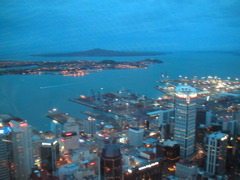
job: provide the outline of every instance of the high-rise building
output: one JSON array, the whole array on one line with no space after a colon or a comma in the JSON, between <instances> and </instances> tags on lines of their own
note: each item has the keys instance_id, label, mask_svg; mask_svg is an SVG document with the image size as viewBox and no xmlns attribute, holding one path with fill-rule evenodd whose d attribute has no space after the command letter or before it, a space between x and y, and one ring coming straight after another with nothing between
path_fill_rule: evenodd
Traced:
<instances>
[{"instance_id":1,"label":"high-rise building","mask_svg":"<svg viewBox=\"0 0 240 180\"><path fill-rule=\"evenodd\" d=\"M183 160L182 160L176 163L176 169L175 176L180 178L182 179L195 180L197 175L197 166L196 164L192 162L187 159Z\"/></svg>"},{"instance_id":2,"label":"high-rise building","mask_svg":"<svg viewBox=\"0 0 240 180\"><path fill-rule=\"evenodd\" d=\"M13 150L11 138L11 130L8 124L9 123L5 123L0 120L0 179L9 180L14 179L15 175L14 172L14 163Z\"/></svg>"},{"instance_id":3,"label":"high-rise building","mask_svg":"<svg viewBox=\"0 0 240 180\"><path fill-rule=\"evenodd\" d=\"M77 132L75 133L79 134L79 124L77 123L75 118L71 117L68 118L66 123L64 123L64 131L67 132Z\"/></svg>"},{"instance_id":4,"label":"high-rise building","mask_svg":"<svg viewBox=\"0 0 240 180\"><path fill-rule=\"evenodd\" d=\"M105 146L102 151L102 153L100 159L100 172L101 180L121 180L122 178L122 156L119 147L116 145L108 144L110 145L105 145Z\"/></svg>"},{"instance_id":5,"label":"high-rise building","mask_svg":"<svg viewBox=\"0 0 240 180\"><path fill-rule=\"evenodd\" d=\"M12 131L12 141L13 145L14 159L15 171L17 179L21 180L25 180L29 178L32 169L34 164L33 153L32 131L32 127L28 125L29 124L25 121L19 120L11 120L9 123L11 127Z\"/></svg>"},{"instance_id":6,"label":"high-rise building","mask_svg":"<svg viewBox=\"0 0 240 180\"><path fill-rule=\"evenodd\" d=\"M227 143L228 135L224 133L220 132L215 132L209 135L208 134L207 152L206 171L208 173L211 175L223 175L225 171L226 160L227 152Z\"/></svg>"},{"instance_id":7,"label":"high-rise building","mask_svg":"<svg viewBox=\"0 0 240 180\"><path fill-rule=\"evenodd\" d=\"M158 143L156 146L156 156L159 158L165 158L163 159L169 162L177 162L179 160L180 156L180 148L179 144L175 141L168 139L167 140L161 143Z\"/></svg>"},{"instance_id":8,"label":"high-rise building","mask_svg":"<svg viewBox=\"0 0 240 180\"><path fill-rule=\"evenodd\" d=\"M91 117L88 117L88 119L84 121L84 130L87 135L93 137L96 133L96 119Z\"/></svg>"},{"instance_id":9,"label":"high-rise building","mask_svg":"<svg viewBox=\"0 0 240 180\"><path fill-rule=\"evenodd\" d=\"M59 157L59 144L57 140L51 139L45 139L42 143L40 147L40 153L42 165L42 168L46 169L51 173L57 170L57 161Z\"/></svg>"},{"instance_id":10,"label":"high-rise building","mask_svg":"<svg viewBox=\"0 0 240 180\"><path fill-rule=\"evenodd\" d=\"M79 137L76 132L65 132L63 133L62 133L60 141L60 151L62 155L70 154L69 153L69 151L79 149Z\"/></svg>"},{"instance_id":11,"label":"high-rise building","mask_svg":"<svg viewBox=\"0 0 240 180\"><path fill-rule=\"evenodd\" d=\"M193 154L194 150L195 135L196 109L196 101L197 93L195 88L187 86L179 86L174 90L176 91L175 102L175 115L174 136L174 140L178 142L180 145L180 154L181 158L185 158Z\"/></svg>"},{"instance_id":12,"label":"high-rise building","mask_svg":"<svg viewBox=\"0 0 240 180\"><path fill-rule=\"evenodd\" d=\"M144 131L143 129L135 128L131 127L130 129L129 127L129 138L130 142L129 144L133 146L138 147L143 145L143 135Z\"/></svg>"},{"instance_id":13,"label":"high-rise building","mask_svg":"<svg viewBox=\"0 0 240 180\"><path fill-rule=\"evenodd\" d=\"M62 125L63 124L61 124L57 121L56 120L52 120L51 125L51 130L54 134L56 138L60 137L60 136L62 132L62 128L63 130Z\"/></svg>"}]
</instances>

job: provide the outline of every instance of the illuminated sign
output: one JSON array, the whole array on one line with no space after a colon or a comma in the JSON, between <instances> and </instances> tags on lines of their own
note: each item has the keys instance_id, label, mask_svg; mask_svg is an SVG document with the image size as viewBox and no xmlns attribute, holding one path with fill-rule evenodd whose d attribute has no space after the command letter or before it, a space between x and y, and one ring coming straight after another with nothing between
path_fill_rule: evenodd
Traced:
<instances>
[{"instance_id":1,"label":"illuminated sign","mask_svg":"<svg viewBox=\"0 0 240 180\"><path fill-rule=\"evenodd\" d=\"M127 172L132 173L132 170L130 169L127 170L129 171Z\"/></svg>"},{"instance_id":2,"label":"illuminated sign","mask_svg":"<svg viewBox=\"0 0 240 180\"><path fill-rule=\"evenodd\" d=\"M10 127L14 127L14 124L10 122L9 123Z\"/></svg>"},{"instance_id":3,"label":"illuminated sign","mask_svg":"<svg viewBox=\"0 0 240 180\"><path fill-rule=\"evenodd\" d=\"M62 138L63 137L76 136L78 134L75 132L66 132L62 134Z\"/></svg>"},{"instance_id":4,"label":"illuminated sign","mask_svg":"<svg viewBox=\"0 0 240 180\"><path fill-rule=\"evenodd\" d=\"M6 127L6 128L0 130L0 134L6 134L10 132L11 132L11 131L10 127Z\"/></svg>"},{"instance_id":5,"label":"illuminated sign","mask_svg":"<svg viewBox=\"0 0 240 180\"><path fill-rule=\"evenodd\" d=\"M22 123L18 126L23 127L27 127L28 125L28 123Z\"/></svg>"},{"instance_id":6,"label":"illuminated sign","mask_svg":"<svg viewBox=\"0 0 240 180\"><path fill-rule=\"evenodd\" d=\"M51 121L54 123L58 123L59 122L55 120Z\"/></svg>"},{"instance_id":7,"label":"illuminated sign","mask_svg":"<svg viewBox=\"0 0 240 180\"><path fill-rule=\"evenodd\" d=\"M159 164L159 162L154 162L156 163L153 163L143 166L137 169L141 170L140 171L145 169L150 168Z\"/></svg>"},{"instance_id":8,"label":"illuminated sign","mask_svg":"<svg viewBox=\"0 0 240 180\"><path fill-rule=\"evenodd\" d=\"M178 93L176 94L178 98L185 98L189 97L192 98L196 98L197 97L197 93L187 94L189 95L186 94Z\"/></svg>"},{"instance_id":9,"label":"illuminated sign","mask_svg":"<svg viewBox=\"0 0 240 180\"><path fill-rule=\"evenodd\" d=\"M223 136L225 137L221 138L221 141L223 141L227 139L229 137L227 136Z\"/></svg>"},{"instance_id":10,"label":"illuminated sign","mask_svg":"<svg viewBox=\"0 0 240 180\"><path fill-rule=\"evenodd\" d=\"M45 145L51 145L51 143L45 143L43 141L42 145L44 146Z\"/></svg>"}]
</instances>

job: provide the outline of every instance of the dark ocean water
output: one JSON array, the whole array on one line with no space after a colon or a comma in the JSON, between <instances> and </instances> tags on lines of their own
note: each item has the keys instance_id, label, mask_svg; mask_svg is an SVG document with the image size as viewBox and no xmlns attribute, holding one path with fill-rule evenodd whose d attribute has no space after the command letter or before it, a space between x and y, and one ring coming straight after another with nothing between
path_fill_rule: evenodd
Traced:
<instances>
[{"instance_id":1,"label":"dark ocean water","mask_svg":"<svg viewBox=\"0 0 240 180\"><path fill-rule=\"evenodd\" d=\"M69 98L79 97L79 95L91 95L91 88L98 92L103 87L103 92L107 92L111 91L115 92L123 88L132 90L140 94L155 98L161 96L160 92L153 88L157 85L156 81L160 80L161 74L166 72L172 78L178 78L179 75L190 77L196 76L200 77L209 75L224 78L230 77L233 78L240 78L240 56L236 56L232 54L216 53L173 53L167 55L148 57L92 57L82 58L70 57L72 58L63 57L51 58L15 56L1 57L1 60L33 60L37 61L42 60L47 61L80 59L87 60L93 60L112 59L118 61L130 61L134 60L138 61L148 58L154 58L164 60L163 64L152 65L147 69L114 70L94 72L84 76L75 77L71 76L49 75L14 75L0 76L0 113L10 113L21 118L28 120L32 126L39 130L46 130L50 129L50 120L44 116L55 107L61 112L66 112L78 117L83 117L79 112L89 108L74 103L67 100Z\"/></svg>"}]
</instances>

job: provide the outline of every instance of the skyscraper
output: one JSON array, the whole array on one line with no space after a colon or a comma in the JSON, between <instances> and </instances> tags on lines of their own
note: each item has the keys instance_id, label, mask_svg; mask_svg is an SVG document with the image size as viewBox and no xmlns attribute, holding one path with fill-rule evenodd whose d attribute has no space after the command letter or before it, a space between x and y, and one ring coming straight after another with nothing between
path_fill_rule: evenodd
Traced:
<instances>
[{"instance_id":1,"label":"skyscraper","mask_svg":"<svg viewBox=\"0 0 240 180\"><path fill-rule=\"evenodd\" d=\"M15 171L17 179L22 180L28 179L31 173L31 168L32 170L34 162L33 155L33 151L32 132L32 127L28 125L28 123L22 120L11 120L9 124L10 124L12 131L12 138L14 157Z\"/></svg>"},{"instance_id":2,"label":"skyscraper","mask_svg":"<svg viewBox=\"0 0 240 180\"><path fill-rule=\"evenodd\" d=\"M61 133L62 133L62 129L63 129L61 124L57 121L56 120L52 120L51 125L51 130L55 135L56 138L60 137Z\"/></svg>"},{"instance_id":3,"label":"skyscraper","mask_svg":"<svg viewBox=\"0 0 240 180\"><path fill-rule=\"evenodd\" d=\"M136 147L144 145L143 144L143 135L144 131L143 129L135 128L133 128L133 127L129 129L129 138L130 142L129 144Z\"/></svg>"},{"instance_id":4,"label":"skyscraper","mask_svg":"<svg viewBox=\"0 0 240 180\"><path fill-rule=\"evenodd\" d=\"M207 154L206 168L206 172L207 172L212 175L223 175L225 171L226 160L227 150L227 143L228 135L224 133L219 132L215 132L209 135L208 135Z\"/></svg>"},{"instance_id":5,"label":"skyscraper","mask_svg":"<svg viewBox=\"0 0 240 180\"><path fill-rule=\"evenodd\" d=\"M42 163L42 167L45 169L47 169L50 173L57 170L57 164L56 164L59 157L59 144L57 140L51 139L47 139L43 141L40 147L40 154Z\"/></svg>"},{"instance_id":6,"label":"skyscraper","mask_svg":"<svg viewBox=\"0 0 240 180\"><path fill-rule=\"evenodd\" d=\"M187 86L179 86L174 90L176 91L175 102L175 117L174 136L174 140L178 142L180 145L180 154L181 158L185 158L193 154L194 150L195 135L196 109L196 101L197 93L195 88Z\"/></svg>"},{"instance_id":7,"label":"skyscraper","mask_svg":"<svg viewBox=\"0 0 240 180\"><path fill-rule=\"evenodd\" d=\"M65 155L69 154L70 151L73 150L79 149L79 137L76 132L63 132L61 136L60 143L60 151L62 155L66 154Z\"/></svg>"},{"instance_id":8,"label":"skyscraper","mask_svg":"<svg viewBox=\"0 0 240 180\"><path fill-rule=\"evenodd\" d=\"M122 178L122 156L119 147L116 145L112 145L106 145L105 146L102 151L102 153L100 159L100 170L101 180L121 180Z\"/></svg>"},{"instance_id":9,"label":"skyscraper","mask_svg":"<svg viewBox=\"0 0 240 180\"><path fill-rule=\"evenodd\" d=\"M79 124L77 123L75 118L71 117L68 118L66 123L64 123L64 131L67 132L77 132L75 133L79 134Z\"/></svg>"},{"instance_id":10,"label":"skyscraper","mask_svg":"<svg viewBox=\"0 0 240 180\"><path fill-rule=\"evenodd\" d=\"M95 135L96 131L96 119L91 117L88 117L88 119L84 121L84 130L87 135L93 137Z\"/></svg>"},{"instance_id":11,"label":"skyscraper","mask_svg":"<svg viewBox=\"0 0 240 180\"><path fill-rule=\"evenodd\" d=\"M11 130L7 123L5 123L0 120L0 179L8 180L13 179L14 179L14 168L13 161L14 163L13 155L13 151L11 137Z\"/></svg>"}]
</instances>

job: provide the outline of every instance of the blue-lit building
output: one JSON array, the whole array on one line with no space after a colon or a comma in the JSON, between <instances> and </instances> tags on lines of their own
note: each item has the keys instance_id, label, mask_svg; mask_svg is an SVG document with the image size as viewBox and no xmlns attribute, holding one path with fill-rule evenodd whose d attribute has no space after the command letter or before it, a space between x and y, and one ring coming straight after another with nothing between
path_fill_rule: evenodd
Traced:
<instances>
[{"instance_id":1,"label":"blue-lit building","mask_svg":"<svg viewBox=\"0 0 240 180\"><path fill-rule=\"evenodd\" d=\"M0 179L1 179L7 180L14 179L15 175L14 168L14 163L13 150L11 138L12 133L11 132L10 126L6 123L0 120Z\"/></svg>"}]
</instances>

